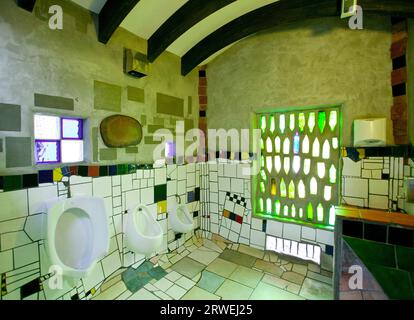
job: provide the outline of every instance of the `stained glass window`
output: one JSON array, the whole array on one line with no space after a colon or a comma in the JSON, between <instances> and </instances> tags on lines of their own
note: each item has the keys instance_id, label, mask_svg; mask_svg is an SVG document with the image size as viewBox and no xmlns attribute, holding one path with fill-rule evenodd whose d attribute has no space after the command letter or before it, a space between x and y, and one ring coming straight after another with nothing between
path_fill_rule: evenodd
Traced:
<instances>
[{"instance_id":1,"label":"stained glass window","mask_svg":"<svg viewBox=\"0 0 414 320\"><path fill-rule=\"evenodd\" d=\"M258 115L257 120L262 133L261 142L263 155L260 159L261 169L257 178L257 205L255 206L256 214L282 220L286 218L299 222L304 221L312 223L318 226L332 226L335 220L334 208L338 200L338 175L340 147L339 143L340 129L340 109L336 107L330 107L320 110L316 109L284 112L277 112Z\"/></svg>"},{"instance_id":2,"label":"stained glass window","mask_svg":"<svg viewBox=\"0 0 414 320\"><path fill-rule=\"evenodd\" d=\"M82 162L84 158L83 131L83 120L81 119L63 118L55 116L51 116L36 114L34 117L34 136L35 158L36 164L61 163L71 163Z\"/></svg>"}]
</instances>

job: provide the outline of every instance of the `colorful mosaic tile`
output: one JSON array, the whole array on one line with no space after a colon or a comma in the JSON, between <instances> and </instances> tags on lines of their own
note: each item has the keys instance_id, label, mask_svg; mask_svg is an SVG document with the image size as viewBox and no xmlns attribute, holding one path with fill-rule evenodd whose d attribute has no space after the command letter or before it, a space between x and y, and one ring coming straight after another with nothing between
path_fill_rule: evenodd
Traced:
<instances>
[{"instance_id":1,"label":"colorful mosaic tile","mask_svg":"<svg viewBox=\"0 0 414 320\"><path fill-rule=\"evenodd\" d=\"M167 202L165 199L164 201L158 202L157 205L157 213L160 214L167 213Z\"/></svg>"}]
</instances>

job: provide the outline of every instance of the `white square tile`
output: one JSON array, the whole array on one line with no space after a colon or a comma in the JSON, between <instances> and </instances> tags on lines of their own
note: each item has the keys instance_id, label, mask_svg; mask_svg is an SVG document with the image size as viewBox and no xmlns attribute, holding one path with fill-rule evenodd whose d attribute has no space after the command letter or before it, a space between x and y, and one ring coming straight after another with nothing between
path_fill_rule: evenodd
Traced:
<instances>
[{"instance_id":1,"label":"white square tile","mask_svg":"<svg viewBox=\"0 0 414 320\"><path fill-rule=\"evenodd\" d=\"M334 239L334 233L335 232L318 229L317 228L316 241L319 243L330 245L333 245Z\"/></svg>"},{"instance_id":2,"label":"white square tile","mask_svg":"<svg viewBox=\"0 0 414 320\"><path fill-rule=\"evenodd\" d=\"M23 230L25 227L26 218L24 216L23 218L19 218L11 220L3 221L5 222L0 222L0 234L2 234L8 232L14 232Z\"/></svg>"},{"instance_id":3,"label":"white square tile","mask_svg":"<svg viewBox=\"0 0 414 320\"><path fill-rule=\"evenodd\" d=\"M120 186L121 184L121 176L117 175L119 176L112 176L112 185L115 186ZM72 180L72 177L71 178Z\"/></svg>"},{"instance_id":4,"label":"white square tile","mask_svg":"<svg viewBox=\"0 0 414 320\"><path fill-rule=\"evenodd\" d=\"M181 180L183 181L178 181L177 184L177 191L178 195L181 195L186 194L186 180Z\"/></svg>"},{"instance_id":5,"label":"white square tile","mask_svg":"<svg viewBox=\"0 0 414 320\"><path fill-rule=\"evenodd\" d=\"M141 200L142 204L147 205L154 203L154 188L152 187L148 187L150 188L145 188L141 190Z\"/></svg>"},{"instance_id":6,"label":"white square tile","mask_svg":"<svg viewBox=\"0 0 414 320\"><path fill-rule=\"evenodd\" d=\"M218 224L212 222L211 225L211 232L216 234L220 233L219 232Z\"/></svg>"},{"instance_id":7,"label":"white square tile","mask_svg":"<svg viewBox=\"0 0 414 320\"><path fill-rule=\"evenodd\" d=\"M231 178L231 191L238 194L243 194L244 192L244 183L243 179L233 178Z\"/></svg>"},{"instance_id":8,"label":"white square tile","mask_svg":"<svg viewBox=\"0 0 414 320\"><path fill-rule=\"evenodd\" d=\"M160 298L155 295L144 288L143 288L138 291L130 296L128 299L129 300L160 300Z\"/></svg>"},{"instance_id":9,"label":"white square tile","mask_svg":"<svg viewBox=\"0 0 414 320\"><path fill-rule=\"evenodd\" d=\"M345 157L341 159L343 159L343 163L342 174L343 176L347 176L360 177L361 175L361 167L362 161L355 162L349 158Z\"/></svg>"},{"instance_id":10,"label":"white square tile","mask_svg":"<svg viewBox=\"0 0 414 320\"><path fill-rule=\"evenodd\" d=\"M133 187L132 182L132 174L121 175L121 183L122 191L125 191L132 190Z\"/></svg>"},{"instance_id":11,"label":"white square tile","mask_svg":"<svg viewBox=\"0 0 414 320\"><path fill-rule=\"evenodd\" d=\"M98 262L88 275L87 277L82 279L82 282L84 286L84 290L87 291L94 287L105 279L105 277L102 268L101 262Z\"/></svg>"},{"instance_id":12,"label":"white square tile","mask_svg":"<svg viewBox=\"0 0 414 320\"><path fill-rule=\"evenodd\" d=\"M92 183L93 187L93 195L99 197L107 197L112 196L112 181L111 177L102 177L98 178L94 178Z\"/></svg>"},{"instance_id":13,"label":"white square tile","mask_svg":"<svg viewBox=\"0 0 414 320\"><path fill-rule=\"evenodd\" d=\"M184 276L175 281L175 285L176 284L183 288L187 290L191 289L195 284L195 282L191 280Z\"/></svg>"},{"instance_id":14,"label":"white square tile","mask_svg":"<svg viewBox=\"0 0 414 320\"><path fill-rule=\"evenodd\" d=\"M29 207L29 214L33 214L42 213L46 212L45 203L55 200L58 196L57 190L56 186L50 186L48 187L43 187L28 189ZM76 186L72 186L72 188L76 188Z\"/></svg>"},{"instance_id":15,"label":"white square tile","mask_svg":"<svg viewBox=\"0 0 414 320\"><path fill-rule=\"evenodd\" d=\"M154 283L154 286L161 290L162 291L166 292L173 284L173 282L172 282L164 277L164 278L161 279Z\"/></svg>"},{"instance_id":16,"label":"white square tile","mask_svg":"<svg viewBox=\"0 0 414 320\"><path fill-rule=\"evenodd\" d=\"M10 192L0 193L0 221L18 218L27 216L28 212L27 201L27 190L21 190L15 191Z\"/></svg>"},{"instance_id":17,"label":"white square tile","mask_svg":"<svg viewBox=\"0 0 414 320\"><path fill-rule=\"evenodd\" d=\"M235 203L231 201L227 200L226 200L224 205L224 209L230 212L234 212L234 209Z\"/></svg>"},{"instance_id":18,"label":"white square tile","mask_svg":"<svg viewBox=\"0 0 414 320\"><path fill-rule=\"evenodd\" d=\"M302 239L313 241L317 240L316 239L316 229L304 226L302 226Z\"/></svg>"},{"instance_id":19,"label":"white square tile","mask_svg":"<svg viewBox=\"0 0 414 320\"><path fill-rule=\"evenodd\" d=\"M213 203L217 203L219 202L218 193L214 192L210 192L210 202Z\"/></svg>"},{"instance_id":20,"label":"white square tile","mask_svg":"<svg viewBox=\"0 0 414 320\"><path fill-rule=\"evenodd\" d=\"M231 177L236 178L237 176L237 165L235 164L225 164L224 167L224 176L227 177Z\"/></svg>"},{"instance_id":21,"label":"white square tile","mask_svg":"<svg viewBox=\"0 0 414 320\"><path fill-rule=\"evenodd\" d=\"M119 195L119 197L114 197L113 200L113 206L116 207L120 207L122 204L122 199Z\"/></svg>"},{"instance_id":22,"label":"white square tile","mask_svg":"<svg viewBox=\"0 0 414 320\"><path fill-rule=\"evenodd\" d=\"M283 229L283 238L286 239L298 241L300 241L301 235L301 226L299 225L289 223L285 223Z\"/></svg>"},{"instance_id":23,"label":"white square tile","mask_svg":"<svg viewBox=\"0 0 414 320\"><path fill-rule=\"evenodd\" d=\"M230 179L231 178L219 177L219 181L218 182L219 186L219 190L228 191L230 191L231 190Z\"/></svg>"},{"instance_id":24,"label":"white square tile","mask_svg":"<svg viewBox=\"0 0 414 320\"><path fill-rule=\"evenodd\" d=\"M250 240L251 244L253 244L263 248L265 245L265 238L266 236L264 232L252 229L251 231Z\"/></svg>"},{"instance_id":25,"label":"white square tile","mask_svg":"<svg viewBox=\"0 0 414 320\"><path fill-rule=\"evenodd\" d=\"M370 195L369 198L369 206L370 208L383 209L388 209L389 204L388 201L388 196L382 196L374 195Z\"/></svg>"},{"instance_id":26,"label":"white square tile","mask_svg":"<svg viewBox=\"0 0 414 320\"><path fill-rule=\"evenodd\" d=\"M38 244L39 243L36 242L29 244L14 249L14 265L16 269L35 262L39 261L39 249Z\"/></svg>"},{"instance_id":27,"label":"white square tile","mask_svg":"<svg viewBox=\"0 0 414 320\"><path fill-rule=\"evenodd\" d=\"M250 239L250 232L251 228L249 224L245 223L243 223L242 226L241 230L240 235L245 238Z\"/></svg>"},{"instance_id":28,"label":"white square tile","mask_svg":"<svg viewBox=\"0 0 414 320\"><path fill-rule=\"evenodd\" d=\"M116 251L114 252L103 259L102 260L102 266L104 271L105 277L107 277L111 275L114 272L121 267L121 263L119 253L120 252Z\"/></svg>"},{"instance_id":29,"label":"white square tile","mask_svg":"<svg viewBox=\"0 0 414 320\"><path fill-rule=\"evenodd\" d=\"M185 165L179 165L181 166L177 166L177 179L180 180L184 180L188 177L186 177L187 173L187 169Z\"/></svg>"},{"instance_id":30,"label":"white square tile","mask_svg":"<svg viewBox=\"0 0 414 320\"><path fill-rule=\"evenodd\" d=\"M143 178L147 179L150 178L151 174L150 170L144 170L143 173Z\"/></svg>"},{"instance_id":31,"label":"white square tile","mask_svg":"<svg viewBox=\"0 0 414 320\"><path fill-rule=\"evenodd\" d=\"M1 235L1 249L2 251L12 249L32 242L31 240L24 231L19 231L15 232L11 232L5 233Z\"/></svg>"},{"instance_id":32,"label":"white square tile","mask_svg":"<svg viewBox=\"0 0 414 320\"><path fill-rule=\"evenodd\" d=\"M187 173L187 186L190 187L195 187L195 181L196 183L195 175L196 177L195 173Z\"/></svg>"},{"instance_id":33,"label":"white square tile","mask_svg":"<svg viewBox=\"0 0 414 320\"><path fill-rule=\"evenodd\" d=\"M142 179L143 177L143 170L137 170L136 173L136 178L138 179Z\"/></svg>"},{"instance_id":34,"label":"white square tile","mask_svg":"<svg viewBox=\"0 0 414 320\"><path fill-rule=\"evenodd\" d=\"M369 180L369 192L370 194L383 195L388 195L388 180L371 180L373 179Z\"/></svg>"},{"instance_id":35,"label":"white square tile","mask_svg":"<svg viewBox=\"0 0 414 320\"><path fill-rule=\"evenodd\" d=\"M177 192L177 181L175 180L173 181L168 181L167 184L167 196L174 196Z\"/></svg>"},{"instance_id":36,"label":"white square tile","mask_svg":"<svg viewBox=\"0 0 414 320\"><path fill-rule=\"evenodd\" d=\"M72 186L71 185L71 190L72 196L92 196L92 183L87 183L83 184L80 184Z\"/></svg>"},{"instance_id":37,"label":"white square tile","mask_svg":"<svg viewBox=\"0 0 414 320\"><path fill-rule=\"evenodd\" d=\"M279 237L282 237L283 235L283 223L277 221L267 220L266 232L271 235Z\"/></svg>"},{"instance_id":38,"label":"white square tile","mask_svg":"<svg viewBox=\"0 0 414 320\"><path fill-rule=\"evenodd\" d=\"M179 278L183 276L182 275L175 271L172 271L170 272L164 277L173 282L174 282L179 279Z\"/></svg>"},{"instance_id":39,"label":"white square tile","mask_svg":"<svg viewBox=\"0 0 414 320\"><path fill-rule=\"evenodd\" d=\"M70 184L71 186L77 184L88 183L92 182L93 177L87 177L75 176L71 176L70 179Z\"/></svg>"},{"instance_id":40,"label":"white square tile","mask_svg":"<svg viewBox=\"0 0 414 320\"><path fill-rule=\"evenodd\" d=\"M368 196L368 180L366 179L352 178L345 178L344 186L344 196L350 197L363 198L367 198Z\"/></svg>"},{"instance_id":41,"label":"white square tile","mask_svg":"<svg viewBox=\"0 0 414 320\"><path fill-rule=\"evenodd\" d=\"M174 285L168 289L166 293L166 294L170 296L174 299L177 300L181 299L181 298L187 291L179 286L175 285Z\"/></svg>"},{"instance_id":42,"label":"white square tile","mask_svg":"<svg viewBox=\"0 0 414 320\"><path fill-rule=\"evenodd\" d=\"M235 243L238 243L239 241L239 232L235 232L231 230L229 234L229 240Z\"/></svg>"},{"instance_id":43,"label":"white square tile","mask_svg":"<svg viewBox=\"0 0 414 320\"><path fill-rule=\"evenodd\" d=\"M210 182L210 191L213 192L218 192L218 183L216 182Z\"/></svg>"},{"instance_id":44,"label":"white square tile","mask_svg":"<svg viewBox=\"0 0 414 320\"><path fill-rule=\"evenodd\" d=\"M120 196L121 194L121 188L120 186L116 186L114 187L113 188L113 194L114 198L116 196Z\"/></svg>"},{"instance_id":45,"label":"white square tile","mask_svg":"<svg viewBox=\"0 0 414 320\"><path fill-rule=\"evenodd\" d=\"M162 167L164 168L159 168L155 169L155 185L161 185L166 183L167 173L167 171L166 167Z\"/></svg>"},{"instance_id":46,"label":"white square tile","mask_svg":"<svg viewBox=\"0 0 414 320\"><path fill-rule=\"evenodd\" d=\"M10 250L6 251L0 252L0 274L6 273L7 272L13 270L13 254L12 250Z\"/></svg>"}]
</instances>

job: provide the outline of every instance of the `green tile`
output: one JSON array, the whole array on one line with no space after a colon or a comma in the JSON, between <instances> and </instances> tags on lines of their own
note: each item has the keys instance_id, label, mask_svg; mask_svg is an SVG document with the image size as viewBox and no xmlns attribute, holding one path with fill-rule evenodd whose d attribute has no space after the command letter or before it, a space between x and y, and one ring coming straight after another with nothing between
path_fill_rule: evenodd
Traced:
<instances>
[{"instance_id":1,"label":"green tile","mask_svg":"<svg viewBox=\"0 0 414 320\"><path fill-rule=\"evenodd\" d=\"M212 293L216 292L217 289L222 285L225 280L225 278L218 275L214 273L207 271L203 271L202 274L200 281L197 284L197 286Z\"/></svg>"},{"instance_id":2,"label":"green tile","mask_svg":"<svg viewBox=\"0 0 414 320\"><path fill-rule=\"evenodd\" d=\"M112 161L117 160L117 149L114 148L110 149L106 148L107 149L100 149L99 152L99 159L102 160Z\"/></svg>"},{"instance_id":3,"label":"green tile","mask_svg":"<svg viewBox=\"0 0 414 320\"><path fill-rule=\"evenodd\" d=\"M88 177L88 166L78 166L78 175L82 177Z\"/></svg>"},{"instance_id":4,"label":"green tile","mask_svg":"<svg viewBox=\"0 0 414 320\"><path fill-rule=\"evenodd\" d=\"M355 253L365 264L369 263L374 264L390 267L396 267L395 256L395 249L393 245L390 245L373 241L365 240L349 237L343 236L344 239Z\"/></svg>"},{"instance_id":5,"label":"green tile","mask_svg":"<svg viewBox=\"0 0 414 320\"><path fill-rule=\"evenodd\" d=\"M129 147L125 148L126 155L127 154L134 154L138 153L138 147Z\"/></svg>"},{"instance_id":6,"label":"green tile","mask_svg":"<svg viewBox=\"0 0 414 320\"><path fill-rule=\"evenodd\" d=\"M21 108L19 105L5 104L0 103L0 131L13 131L17 132L21 131Z\"/></svg>"},{"instance_id":7,"label":"green tile","mask_svg":"<svg viewBox=\"0 0 414 320\"><path fill-rule=\"evenodd\" d=\"M104 110L116 112L121 112L121 103L122 89L120 86L98 81L94 81L94 108L100 110Z\"/></svg>"},{"instance_id":8,"label":"green tile","mask_svg":"<svg viewBox=\"0 0 414 320\"><path fill-rule=\"evenodd\" d=\"M158 185L154 187L154 201L155 203L166 200L167 198L167 185L165 184L161 185Z\"/></svg>"},{"instance_id":9,"label":"green tile","mask_svg":"<svg viewBox=\"0 0 414 320\"><path fill-rule=\"evenodd\" d=\"M121 165L117 165L117 171L118 175L127 174L128 172L128 165L120 164Z\"/></svg>"},{"instance_id":10,"label":"green tile","mask_svg":"<svg viewBox=\"0 0 414 320\"><path fill-rule=\"evenodd\" d=\"M197 274L201 272L205 267L206 266L190 258L186 257L184 257L179 261L175 264L171 266L171 269L185 276L190 279L194 278Z\"/></svg>"},{"instance_id":11,"label":"green tile","mask_svg":"<svg viewBox=\"0 0 414 320\"><path fill-rule=\"evenodd\" d=\"M128 100L144 103L145 101L145 93L144 89L139 88L130 86L127 87L127 92Z\"/></svg>"},{"instance_id":12,"label":"green tile","mask_svg":"<svg viewBox=\"0 0 414 320\"><path fill-rule=\"evenodd\" d=\"M99 176L108 176L109 174L108 166L100 166L99 169Z\"/></svg>"},{"instance_id":13,"label":"green tile","mask_svg":"<svg viewBox=\"0 0 414 320\"><path fill-rule=\"evenodd\" d=\"M3 187L5 192L7 191L11 191L18 190L22 189L23 184L21 175L15 175L13 176L4 176L3 179Z\"/></svg>"},{"instance_id":14,"label":"green tile","mask_svg":"<svg viewBox=\"0 0 414 320\"><path fill-rule=\"evenodd\" d=\"M412 289L412 281L409 272L405 271L373 264L366 264L367 268L378 282L384 291L390 299L414 299L414 295Z\"/></svg>"},{"instance_id":15,"label":"green tile","mask_svg":"<svg viewBox=\"0 0 414 320\"><path fill-rule=\"evenodd\" d=\"M257 259L249 255L232 250L228 249L226 249L220 254L219 258L232 262L236 264L244 266L250 268L252 268L255 263L256 260Z\"/></svg>"},{"instance_id":16,"label":"green tile","mask_svg":"<svg viewBox=\"0 0 414 320\"><path fill-rule=\"evenodd\" d=\"M183 99L167 95L161 93L157 93L157 113L159 113L171 115L180 117L184 117L184 101Z\"/></svg>"},{"instance_id":17,"label":"green tile","mask_svg":"<svg viewBox=\"0 0 414 320\"><path fill-rule=\"evenodd\" d=\"M70 98L68 98L57 96L52 96L41 94L35 93L34 98L34 103L36 107L40 107L57 109L68 110L74 110L74 100Z\"/></svg>"},{"instance_id":18,"label":"green tile","mask_svg":"<svg viewBox=\"0 0 414 320\"><path fill-rule=\"evenodd\" d=\"M6 168L28 167L32 165L32 145L30 137L6 137Z\"/></svg>"},{"instance_id":19,"label":"green tile","mask_svg":"<svg viewBox=\"0 0 414 320\"><path fill-rule=\"evenodd\" d=\"M92 146L93 160L94 162L98 162L98 151L99 147L98 140L98 129L99 128L95 127L93 128L92 129Z\"/></svg>"},{"instance_id":20,"label":"green tile","mask_svg":"<svg viewBox=\"0 0 414 320\"><path fill-rule=\"evenodd\" d=\"M414 272L414 248L403 247L401 246L396 246L396 252L398 269L402 269L407 271Z\"/></svg>"}]
</instances>

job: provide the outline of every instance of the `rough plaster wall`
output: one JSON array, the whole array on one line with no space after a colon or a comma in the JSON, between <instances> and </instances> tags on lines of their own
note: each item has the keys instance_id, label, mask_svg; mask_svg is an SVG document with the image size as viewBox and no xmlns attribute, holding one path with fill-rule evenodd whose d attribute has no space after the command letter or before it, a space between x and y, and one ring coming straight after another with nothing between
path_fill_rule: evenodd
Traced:
<instances>
[{"instance_id":1,"label":"rough plaster wall","mask_svg":"<svg viewBox=\"0 0 414 320\"><path fill-rule=\"evenodd\" d=\"M408 76L407 91L408 103L409 129L408 131L410 143L414 144L414 129L413 131L414 125L414 19L408 19L408 47L407 54Z\"/></svg>"},{"instance_id":2,"label":"rough plaster wall","mask_svg":"<svg viewBox=\"0 0 414 320\"><path fill-rule=\"evenodd\" d=\"M106 82L122 87L122 114L140 119L140 115L145 114L149 120L156 113L156 93L160 92L181 98L187 101L187 96L193 96L193 101L197 101L198 73L194 71L184 78L180 74L180 58L170 53L164 53L152 64L150 76L140 79L131 78L123 73L123 51L125 47L146 53L146 42L121 28L117 30L107 45L98 42L93 18L84 10L67 2L55 1L62 4L64 13L63 30L55 31L48 29L48 15L40 14L43 4L49 4L47 0L37 2L35 10L32 14L18 8L14 1L0 1L0 102L22 105L22 133L13 133L13 136L32 136L33 127L32 112L41 112L84 117L89 119L89 136L92 128L98 126L101 120L112 113L94 109L94 80ZM34 92L51 95L75 98L75 112L70 112L34 107ZM118 163L130 162L152 163L152 151L155 145L144 145L140 143L138 154L126 154L125 149L118 150ZM145 104L127 100L127 86L133 86L145 89ZM27 171L34 168L27 168L16 170L4 170L5 154L0 152L0 173L8 173ZM8 134L0 132L0 139ZM198 104L192 107L198 110ZM90 154L92 146L88 146ZM194 112L192 118L197 117Z\"/></svg>"},{"instance_id":3,"label":"rough plaster wall","mask_svg":"<svg viewBox=\"0 0 414 320\"><path fill-rule=\"evenodd\" d=\"M307 21L284 28L255 35L241 41L211 62L207 68L209 109L207 114L209 128L249 128L250 113L257 110L309 106L343 103L343 142L345 146L352 143L351 136L352 120L356 118L376 116L390 118L390 108L392 104L392 97L390 77L392 69L392 65L389 52L391 43L391 26L388 18L366 16L364 20L364 30L349 30L346 20L335 18ZM393 143L391 121L388 128L389 143Z\"/></svg>"}]
</instances>

